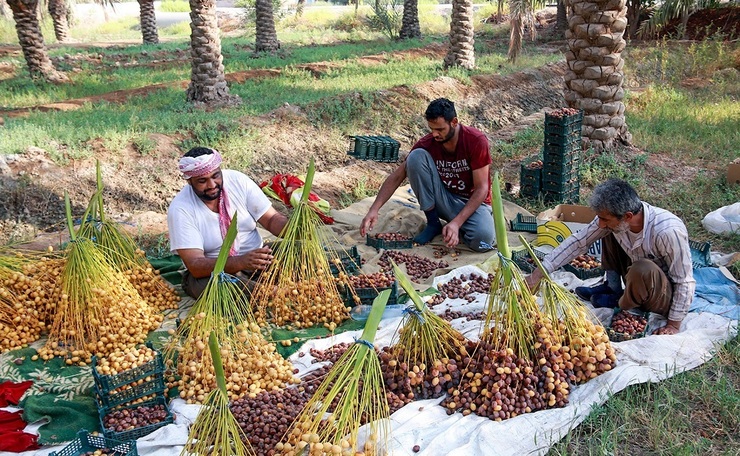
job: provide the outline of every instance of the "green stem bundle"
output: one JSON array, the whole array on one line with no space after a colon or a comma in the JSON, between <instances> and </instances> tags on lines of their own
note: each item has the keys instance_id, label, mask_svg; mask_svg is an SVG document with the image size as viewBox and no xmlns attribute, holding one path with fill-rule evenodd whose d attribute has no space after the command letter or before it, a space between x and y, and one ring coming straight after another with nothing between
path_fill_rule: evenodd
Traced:
<instances>
[{"instance_id":1,"label":"green stem bundle","mask_svg":"<svg viewBox=\"0 0 740 456\"><path fill-rule=\"evenodd\" d=\"M308 197L314 173L314 164L312 159L309 168L301 200L294 209L281 235L282 240L273 252L274 258L269 267L260 275L252 300L260 324L272 323L278 326L291 325L298 328L306 328L321 324L331 330L349 317L349 312L344 303L331 272L330 261L340 266L338 258L329 258L332 254L333 250L326 250L325 246L334 245L337 241L331 238L319 217L309 205Z\"/></svg>"},{"instance_id":2,"label":"green stem bundle","mask_svg":"<svg viewBox=\"0 0 740 456\"><path fill-rule=\"evenodd\" d=\"M308 454L355 454L362 450L366 455L381 454L385 451L390 434L389 411L379 358L372 345L391 290L383 290L375 300L361 337L342 356L333 366L295 422L283 448L286 453L293 451L299 455L303 450ZM367 431L364 445L360 447L360 426L367 423Z\"/></svg>"},{"instance_id":3,"label":"green stem bundle","mask_svg":"<svg viewBox=\"0 0 740 456\"><path fill-rule=\"evenodd\" d=\"M229 407L229 402L223 365L221 359L221 351L215 331L212 331L208 338L208 344L218 386L209 393L195 421L191 426L187 441L182 451L181 456L192 454L197 455L220 456L250 456L255 454L248 440Z\"/></svg>"}]
</instances>

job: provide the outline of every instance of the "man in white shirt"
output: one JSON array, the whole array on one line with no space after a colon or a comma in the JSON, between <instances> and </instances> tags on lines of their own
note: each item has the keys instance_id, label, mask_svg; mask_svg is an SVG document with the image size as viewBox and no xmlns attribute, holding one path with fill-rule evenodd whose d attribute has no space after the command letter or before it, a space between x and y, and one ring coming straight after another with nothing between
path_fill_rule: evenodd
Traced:
<instances>
[{"instance_id":1,"label":"man in white shirt","mask_svg":"<svg viewBox=\"0 0 740 456\"><path fill-rule=\"evenodd\" d=\"M627 183L618 179L610 179L594 188L589 204L598 216L586 227L567 238L544 259L543 266L548 272L556 270L580 254L586 253L588 247L598 239L602 239L602 265L607 277L607 283L589 289L585 287L575 290L580 297L588 298L597 307L619 307L624 310L638 308L663 315L668 319L666 326L659 328L653 334L675 334L680 330L681 322L689 311L696 284L693 275L688 233L684 223L671 212L650 205L640 200L635 190ZM542 270L536 269L527 279L528 286L534 287L542 277ZM622 291L622 280L626 287Z\"/></svg>"},{"instance_id":2,"label":"man in white shirt","mask_svg":"<svg viewBox=\"0 0 740 456\"><path fill-rule=\"evenodd\" d=\"M257 223L275 236L279 236L288 219L275 210L257 184L241 172L221 169L222 156L215 149L196 147L187 152L179 162L178 167L188 183L175 197L169 206L167 215L171 251L179 255L187 269L183 276L183 289L189 296L196 298L202 293L212 273L227 230L233 215L237 214L237 237L231 248L224 272L236 275L243 281L248 289L255 283L249 279L255 274L267 268L273 258L270 248L262 246L262 239L257 229Z\"/></svg>"}]
</instances>

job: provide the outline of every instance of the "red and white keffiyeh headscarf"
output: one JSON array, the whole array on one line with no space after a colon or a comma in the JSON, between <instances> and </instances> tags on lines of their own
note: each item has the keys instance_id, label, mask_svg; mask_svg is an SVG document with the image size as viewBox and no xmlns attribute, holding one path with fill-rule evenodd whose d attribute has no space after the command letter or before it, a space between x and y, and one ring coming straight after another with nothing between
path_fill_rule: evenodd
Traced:
<instances>
[{"instance_id":1,"label":"red and white keffiyeh headscarf","mask_svg":"<svg viewBox=\"0 0 740 456\"><path fill-rule=\"evenodd\" d=\"M201 155L197 157L182 157L178 163L178 167L185 179L197 178L208 175L219 169L222 162L222 157L219 152L214 149L210 149L213 153ZM225 185L222 185L219 203L219 227L223 239L226 235L231 221L230 205ZM233 243L228 254L234 257L237 253Z\"/></svg>"}]
</instances>

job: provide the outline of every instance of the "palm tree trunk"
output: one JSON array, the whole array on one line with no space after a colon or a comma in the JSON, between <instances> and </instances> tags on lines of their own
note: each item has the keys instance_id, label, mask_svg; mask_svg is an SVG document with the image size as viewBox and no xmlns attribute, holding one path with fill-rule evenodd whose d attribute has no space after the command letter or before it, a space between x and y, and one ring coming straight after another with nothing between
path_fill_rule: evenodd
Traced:
<instances>
[{"instance_id":1,"label":"palm tree trunk","mask_svg":"<svg viewBox=\"0 0 740 456\"><path fill-rule=\"evenodd\" d=\"M629 143L631 139L624 116L625 106L623 102L624 94L623 84L624 76L623 70L624 64L621 54L626 45L623 35L627 27L627 8L624 0L609 0L605 3L600 3L597 9L590 0L566 0L568 6L572 8L573 14L569 21L569 28L566 32L569 49L566 53L566 59L569 69L564 76L565 82L564 96L570 107L584 109L584 114L582 131L584 151L591 147L598 152L614 148L618 142Z\"/></svg>"},{"instance_id":2,"label":"palm tree trunk","mask_svg":"<svg viewBox=\"0 0 740 456\"><path fill-rule=\"evenodd\" d=\"M456 66L472 70L475 66L474 37L474 25L472 0L453 0L450 29L450 47L444 61L445 68Z\"/></svg>"},{"instance_id":3,"label":"palm tree trunk","mask_svg":"<svg viewBox=\"0 0 740 456\"><path fill-rule=\"evenodd\" d=\"M296 10L296 16L301 17L303 14L305 7L305 0L298 0Z\"/></svg>"},{"instance_id":4,"label":"palm tree trunk","mask_svg":"<svg viewBox=\"0 0 740 456\"><path fill-rule=\"evenodd\" d=\"M565 0L558 0L557 7L556 22L556 26L555 28L557 32L561 37L564 36L565 31L568 27L567 14L567 8L565 4Z\"/></svg>"},{"instance_id":5,"label":"palm tree trunk","mask_svg":"<svg viewBox=\"0 0 740 456\"><path fill-rule=\"evenodd\" d=\"M13 13L18 37L30 74L33 79L41 79L55 83L68 82L68 77L55 69L48 55L40 28L38 17L38 0L9 0L8 3Z\"/></svg>"},{"instance_id":6,"label":"palm tree trunk","mask_svg":"<svg viewBox=\"0 0 740 456\"><path fill-rule=\"evenodd\" d=\"M280 49L280 44L278 40L275 25L272 2L271 0L256 0L255 6L256 14L256 26L255 53L266 52L272 53Z\"/></svg>"},{"instance_id":7,"label":"palm tree trunk","mask_svg":"<svg viewBox=\"0 0 740 456\"><path fill-rule=\"evenodd\" d=\"M628 37L632 38L636 38L638 33L640 23L639 22L640 13L641 9L641 4L642 0L627 0L627 16L629 28L628 33Z\"/></svg>"},{"instance_id":8,"label":"palm tree trunk","mask_svg":"<svg viewBox=\"0 0 740 456\"><path fill-rule=\"evenodd\" d=\"M140 7L140 22L143 40L143 44L155 44L159 43L158 33L156 19L156 15L154 5L154 0L138 0Z\"/></svg>"},{"instance_id":9,"label":"palm tree trunk","mask_svg":"<svg viewBox=\"0 0 740 456\"><path fill-rule=\"evenodd\" d=\"M402 25L399 35L400 39L420 38L421 34L418 11L418 0L404 0L403 8Z\"/></svg>"},{"instance_id":10,"label":"palm tree trunk","mask_svg":"<svg viewBox=\"0 0 740 456\"><path fill-rule=\"evenodd\" d=\"M56 39L60 42L67 42L69 39L69 27L67 18L68 16L68 6L66 0L48 0L48 9L49 13L52 18Z\"/></svg>"},{"instance_id":11,"label":"palm tree trunk","mask_svg":"<svg viewBox=\"0 0 740 456\"><path fill-rule=\"evenodd\" d=\"M191 81L187 90L186 95L189 102L220 105L238 103L239 97L229 95L229 90L226 82L216 10L215 0L190 0L191 36Z\"/></svg>"}]
</instances>

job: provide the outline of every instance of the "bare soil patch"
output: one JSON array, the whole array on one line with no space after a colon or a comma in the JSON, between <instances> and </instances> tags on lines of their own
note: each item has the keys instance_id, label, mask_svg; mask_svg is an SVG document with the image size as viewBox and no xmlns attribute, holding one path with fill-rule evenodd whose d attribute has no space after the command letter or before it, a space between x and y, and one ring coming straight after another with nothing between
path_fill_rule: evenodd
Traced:
<instances>
[{"instance_id":1,"label":"bare soil patch","mask_svg":"<svg viewBox=\"0 0 740 456\"><path fill-rule=\"evenodd\" d=\"M712 37L721 36L726 40L732 40L740 38L740 7L734 6L727 7L708 9L698 11L691 15L687 23L685 36L681 36L681 18L670 21L659 33L660 38L664 37L681 38L692 40L701 40Z\"/></svg>"}]
</instances>

